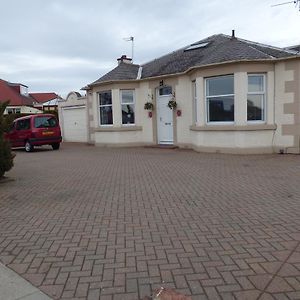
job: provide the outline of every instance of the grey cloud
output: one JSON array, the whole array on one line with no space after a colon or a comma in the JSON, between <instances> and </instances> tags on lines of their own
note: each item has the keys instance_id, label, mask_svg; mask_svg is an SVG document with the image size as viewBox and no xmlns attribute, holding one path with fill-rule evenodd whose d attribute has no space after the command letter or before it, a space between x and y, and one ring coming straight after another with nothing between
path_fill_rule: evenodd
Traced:
<instances>
[{"instance_id":1,"label":"grey cloud","mask_svg":"<svg viewBox=\"0 0 300 300\"><path fill-rule=\"evenodd\" d=\"M1 16L0 20L1 36L0 59L0 78L28 83L30 90L47 91L51 90L61 93L67 93L69 89L77 89L96 79L115 66L117 57L123 54L131 55L131 43L123 41L124 37L135 36L135 63L143 63L174 50L213 34L220 33L230 34L231 29L236 29L237 36L256 41L281 46L296 44L300 42L296 28L299 28L300 14L293 6L286 6L279 8L271 8L271 4L278 3L274 0L247 0L243 1L231 0L212 0L208 1L196 0L133 0L129 1L121 0L110 1L106 0L51 0L47 1L37 0L22 1L16 0L5 1L1 0Z\"/></svg>"}]
</instances>

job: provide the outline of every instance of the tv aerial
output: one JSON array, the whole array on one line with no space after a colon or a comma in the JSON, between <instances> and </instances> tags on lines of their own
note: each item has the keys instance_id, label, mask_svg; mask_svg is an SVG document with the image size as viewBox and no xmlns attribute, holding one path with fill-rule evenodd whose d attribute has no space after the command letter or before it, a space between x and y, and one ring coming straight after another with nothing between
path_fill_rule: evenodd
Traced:
<instances>
[{"instance_id":1,"label":"tv aerial","mask_svg":"<svg viewBox=\"0 0 300 300\"><path fill-rule=\"evenodd\" d=\"M289 1L276 4L270 6L273 7L280 6L290 4L292 3L296 5L294 6L297 7L297 5L300 12L300 0L295 0L293 1Z\"/></svg>"},{"instance_id":2,"label":"tv aerial","mask_svg":"<svg viewBox=\"0 0 300 300\"><path fill-rule=\"evenodd\" d=\"M123 39L123 40L128 41L130 41L132 45L131 49L132 51L131 55L132 57L131 58L133 63L134 49L134 37L132 36L124 38Z\"/></svg>"}]
</instances>

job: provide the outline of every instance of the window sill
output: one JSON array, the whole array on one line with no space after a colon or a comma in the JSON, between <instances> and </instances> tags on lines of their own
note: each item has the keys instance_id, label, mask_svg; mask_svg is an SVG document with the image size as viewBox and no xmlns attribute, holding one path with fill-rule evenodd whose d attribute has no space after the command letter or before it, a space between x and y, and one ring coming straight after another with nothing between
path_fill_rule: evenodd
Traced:
<instances>
[{"instance_id":1,"label":"window sill","mask_svg":"<svg viewBox=\"0 0 300 300\"><path fill-rule=\"evenodd\" d=\"M253 131L270 130L274 130L277 128L277 124L270 124L272 125L266 124L248 124L246 125L214 125L196 126L194 125L190 126L190 130L193 131Z\"/></svg>"},{"instance_id":2,"label":"window sill","mask_svg":"<svg viewBox=\"0 0 300 300\"><path fill-rule=\"evenodd\" d=\"M142 126L136 126L134 125L130 126L126 125L128 126L111 127L104 127L96 128L95 127L94 132L116 132L133 131L140 131L142 130Z\"/></svg>"}]
</instances>

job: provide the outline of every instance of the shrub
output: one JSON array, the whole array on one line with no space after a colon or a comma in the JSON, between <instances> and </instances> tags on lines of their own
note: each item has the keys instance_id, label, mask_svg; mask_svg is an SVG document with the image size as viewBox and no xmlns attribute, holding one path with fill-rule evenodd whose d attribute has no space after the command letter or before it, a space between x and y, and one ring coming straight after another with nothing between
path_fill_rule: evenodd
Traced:
<instances>
[{"instance_id":1,"label":"shrub","mask_svg":"<svg viewBox=\"0 0 300 300\"><path fill-rule=\"evenodd\" d=\"M59 118L58 111L56 110L44 110L43 113L46 114L50 114L55 115L58 120Z\"/></svg>"},{"instance_id":2,"label":"shrub","mask_svg":"<svg viewBox=\"0 0 300 300\"><path fill-rule=\"evenodd\" d=\"M4 117L4 111L8 104L8 102L4 102L6 103L0 103L0 178L8 171L13 167L13 153L12 155L10 144L4 138L4 132L6 129L6 125Z\"/></svg>"}]
</instances>

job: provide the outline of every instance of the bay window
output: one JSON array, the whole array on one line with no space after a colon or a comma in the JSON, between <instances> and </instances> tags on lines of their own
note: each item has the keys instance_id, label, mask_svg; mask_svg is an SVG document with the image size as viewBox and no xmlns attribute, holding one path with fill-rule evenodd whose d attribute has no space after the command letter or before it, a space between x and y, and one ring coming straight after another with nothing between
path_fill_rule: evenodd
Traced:
<instances>
[{"instance_id":1,"label":"bay window","mask_svg":"<svg viewBox=\"0 0 300 300\"><path fill-rule=\"evenodd\" d=\"M196 81L194 81L196 80L192 81L192 92L194 112L194 123L197 124L198 118L197 119L198 111L198 105L197 101L198 103L197 96L197 90Z\"/></svg>"},{"instance_id":2,"label":"bay window","mask_svg":"<svg viewBox=\"0 0 300 300\"><path fill-rule=\"evenodd\" d=\"M113 113L112 102L112 96L111 91L106 91L104 92L100 92L99 95L99 107L100 121L100 125L113 125L113 116L112 111Z\"/></svg>"},{"instance_id":3,"label":"bay window","mask_svg":"<svg viewBox=\"0 0 300 300\"><path fill-rule=\"evenodd\" d=\"M234 75L227 75L223 76L208 78L206 80L206 99L207 121L208 123L213 122L234 122Z\"/></svg>"},{"instance_id":4,"label":"bay window","mask_svg":"<svg viewBox=\"0 0 300 300\"><path fill-rule=\"evenodd\" d=\"M248 77L248 82L247 105L247 120L250 121L264 121L265 119L265 75L263 74L249 74Z\"/></svg>"},{"instance_id":5,"label":"bay window","mask_svg":"<svg viewBox=\"0 0 300 300\"><path fill-rule=\"evenodd\" d=\"M135 124L135 103L134 90L121 90L120 93L121 100L122 124L123 125Z\"/></svg>"}]
</instances>

